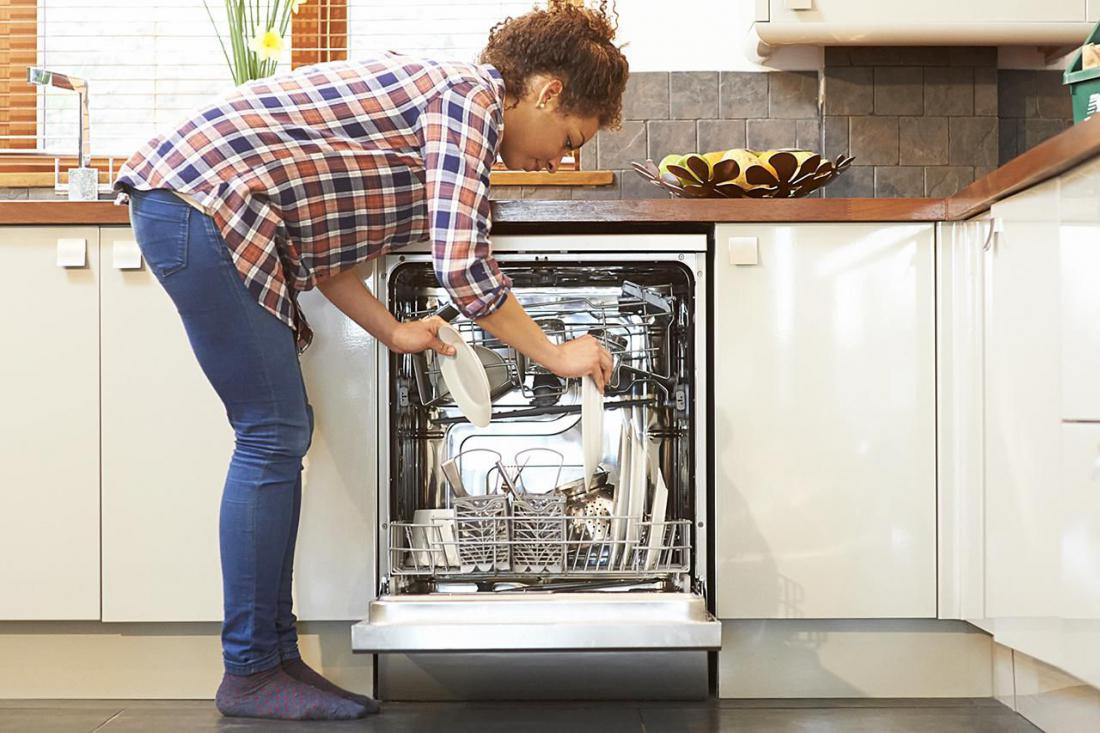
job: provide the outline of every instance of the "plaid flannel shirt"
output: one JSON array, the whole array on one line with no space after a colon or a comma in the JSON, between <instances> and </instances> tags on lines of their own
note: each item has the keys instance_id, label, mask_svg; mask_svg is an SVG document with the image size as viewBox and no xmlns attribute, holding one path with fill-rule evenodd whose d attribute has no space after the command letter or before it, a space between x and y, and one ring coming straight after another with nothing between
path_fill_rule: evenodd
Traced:
<instances>
[{"instance_id":1,"label":"plaid flannel shirt","mask_svg":"<svg viewBox=\"0 0 1100 733\"><path fill-rule=\"evenodd\" d=\"M194 114L175 131L152 139L127 161L114 184L117 191L165 188L187 196L212 217L225 240L245 285L263 307L294 329L300 351L313 337L295 296L323 279L395 248L430 237L437 278L464 316L480 319L502 305L511 284L490 254L489 174L498 152L503 123L504 84L493 66L423 60L391 53L367 59L319 64L243 85Z\"/></svg>"}]
</instances>

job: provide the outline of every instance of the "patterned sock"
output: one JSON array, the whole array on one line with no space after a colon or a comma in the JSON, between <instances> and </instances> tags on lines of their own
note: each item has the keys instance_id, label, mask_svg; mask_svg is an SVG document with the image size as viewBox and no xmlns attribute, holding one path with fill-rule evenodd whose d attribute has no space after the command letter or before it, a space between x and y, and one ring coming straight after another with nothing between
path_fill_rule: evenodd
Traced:
<instances>
[{"instance_id":1,"label":"patterned sock","mask_svg":"<svg viewBox=\"0 0 1100 733\"><path fill-rule=\"evenodd\" d=\"M248 675L225 674L216 695L216 707L224 716L300 720L349 720L363 717L366 713L362 705L316 688L291 677L281 667L277 666L272 669Z\"/></svg>"},{"instance_id":2,"label":"patterned sock","mask_svg":"<svg viewBox=\"0 0 1100 733\"><path fill-rule=\"evenodd\" d=\"M342 698L353 701L365 708L367 714L377 713L380 708L380 704L371 697L354 693L339 687L329 681L310 667L300 658L283 660L282 667L287 674L295 679L310 685L320 690L337 695Z\"/></svg>"}]
</instances>

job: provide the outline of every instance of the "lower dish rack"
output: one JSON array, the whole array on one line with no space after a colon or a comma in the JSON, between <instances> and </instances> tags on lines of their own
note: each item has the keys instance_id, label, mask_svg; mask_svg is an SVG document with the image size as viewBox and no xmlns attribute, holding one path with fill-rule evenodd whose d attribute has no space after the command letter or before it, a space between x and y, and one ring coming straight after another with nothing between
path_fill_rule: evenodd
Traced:
<instances>
[{"instance_id":1,"label":"lower dish rack","mask_svg":"<svg viewBox=\"0 0 1100 733\"><path fill-rule=\"evenodd\" d=\"M399 575L487 577L518 576L590 577L599 576L640 577L689 572L691 520L646 521L636 516L603 516L599 521L606 524L593 533L592 520L566 515L564 498L553 494L516 496L494 495L456 498L454 510L431 510L427 521L393 522L387 527L391 574Z\"/></svg>"}]
</instances>

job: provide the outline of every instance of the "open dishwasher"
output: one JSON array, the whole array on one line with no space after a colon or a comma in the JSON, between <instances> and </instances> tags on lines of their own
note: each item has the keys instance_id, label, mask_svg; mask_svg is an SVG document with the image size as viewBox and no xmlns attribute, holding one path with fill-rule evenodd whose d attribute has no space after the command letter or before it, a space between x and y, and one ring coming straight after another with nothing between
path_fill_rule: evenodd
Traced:
<instances>
[{"instance_id":1,"label":"open dishwasher","mask_svg":"<svg viewBox=\"0 0 1100 733\"><path fill-rule=\"evenodd\" d=\"M458 697L700 697L707 691L707 651L720 647L720 626L706 607L707 527L705 403L705 237L692 235L495 238L494 256L513 281L513 293L553 343L591 334L610 350L615 364L604 398L598 466L585 469L582 451L581 379L560 379L460 316L452 322L486 367L493 398L493 420L487 428L473 427L453 404L434 353L380 356L380 399L379 597L352 631L353 650L378 653L378 693L385 699L452 699ZM411 320L433 314L448 303L426 251L411 248L387 257L375 284L398 319Z\"/></svg>"}]
</instances>

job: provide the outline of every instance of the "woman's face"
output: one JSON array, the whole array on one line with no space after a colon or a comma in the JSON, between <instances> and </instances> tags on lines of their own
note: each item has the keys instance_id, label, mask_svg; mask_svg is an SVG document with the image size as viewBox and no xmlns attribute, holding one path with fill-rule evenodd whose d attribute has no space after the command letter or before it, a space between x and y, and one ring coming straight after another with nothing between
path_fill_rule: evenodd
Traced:
<instances>
[{"instance_id":1,"label":"woman's face","mask_svg":"<svg viewBox=\"0 0 1100 733\"><path fill-rule=\"evenodd\" d=\"M563 85L561 80L550 76L536 75L528 79L526 95L522 99L506 98L504 114L504 128L500 152L502 160L508 168L516 170L554 172L560 164L562 157L578 149L594 136L599 130L598 116L584 117L559 113L559 103Z\"/></svg>"}]
</instances>

